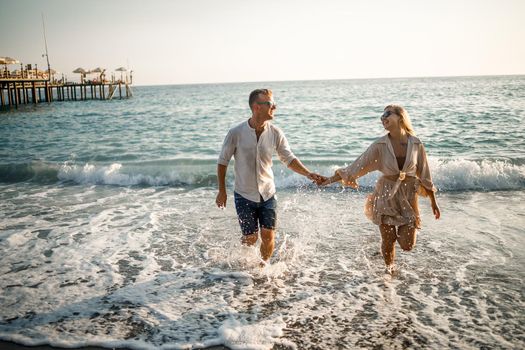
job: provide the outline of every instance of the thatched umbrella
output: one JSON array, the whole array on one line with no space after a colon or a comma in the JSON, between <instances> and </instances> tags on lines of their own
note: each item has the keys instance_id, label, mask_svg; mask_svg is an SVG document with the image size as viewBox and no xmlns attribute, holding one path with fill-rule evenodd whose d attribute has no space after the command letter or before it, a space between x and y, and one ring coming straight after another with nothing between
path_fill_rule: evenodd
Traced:
<instances>
[{"instance_id":1,"label":"thatched umbrella","mask_svg":"<svg viewBox=\"0 0 525 350\"><path fill-rule=\"evenodd\" d=\"M78 73L81 74L81 83L83 83L85 75L87 74L87 71L84 69L80 67L76 69L72 72L74 73Z\"/></svg>"},{"instance_id":2,"label":"thatched umbrella","mask_svg":"<svg viewBox=\"0 0 525 350\"><path fill-rule=\"evenodd\" d=\"M20 62L19 60L9 57L5 56L7 57L0 57L0 64L8 65L13 64L19 64Z\"/></svg>"},{"instance_id":3,"label":"thatched umbrella","mask_svg":"<svg viewBox=\"0 0 525 350\"><path fill-rule=\"evenodd\" d=\"M115 71L120 72L121 72L121 77L120 81L123 81L122 73L125 72L127 72L127 69L124 67L120 67L116 69L115 70Z\"/></svg>"},{"instance_id":4,"label":"thatched umbrella","mask_svg":"<svg viewBox=\"0 0 525 350\"><path fill-rule=\"evenodd\" d=\"M5 66L5 70L7 73L7 65L15 64L19 64L21 62L18 60L10 57L4 56L6 57L0 57L0 64L2 64Z\"/></svg>"},{"instance_id":5,"label":"thatched umbrella","mask_svg":"<svg viewBox=\"0 0 525 350\"><path fill-rule=\"evenodd\" d=\"M105 71L105 69L98 67L96 68L91 70L86 73L88 74L92 74L97 73L101 82L103 81L102 76Z\"/></svg>"}]
</instances>

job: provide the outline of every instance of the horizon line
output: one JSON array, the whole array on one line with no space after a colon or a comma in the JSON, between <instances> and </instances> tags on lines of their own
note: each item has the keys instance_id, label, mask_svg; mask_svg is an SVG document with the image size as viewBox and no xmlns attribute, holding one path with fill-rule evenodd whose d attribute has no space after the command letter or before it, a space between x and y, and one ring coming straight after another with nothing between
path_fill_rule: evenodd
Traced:
<instances>
[{"instance_id":1,"label":"horizon line","mask_svg":"<svg viewBox=\"0 0 525 350\"><path fill-rule=\"evenodd\" d=\"M213 82L176 83L143 84L133 84L134 86L139 87L166 86L171 86L178 85L176 86L193 85L211 85L234 84L266 83L298 82L330 81L362 80L385 80L408 79L423 79L446 78L492 77L517 76L525 76L525 73L511 74L491 74L469 75L447 75L425 76L410 76L388 77L355 78L344 78L312 79L292 79L280 80L250 81L235 81Z\"/></svg>"}]
</instances>

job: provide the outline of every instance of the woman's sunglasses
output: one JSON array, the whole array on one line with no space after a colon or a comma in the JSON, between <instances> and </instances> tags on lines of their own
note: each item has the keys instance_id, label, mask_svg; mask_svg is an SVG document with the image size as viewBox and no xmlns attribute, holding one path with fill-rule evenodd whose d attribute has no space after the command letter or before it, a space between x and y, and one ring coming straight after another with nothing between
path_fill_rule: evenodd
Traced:
<instances>
[{"instance_id":1,"label":"woman's sunglasses","mask_svg":"<svg viewBox=\"0 0 525 350\"><path fill-rule=\"evenodd\" d=\"M394 114L396 113L390 110L386 110L381 116L381 120L387 119L390 115Z\"/></svg>"}]
</instances>

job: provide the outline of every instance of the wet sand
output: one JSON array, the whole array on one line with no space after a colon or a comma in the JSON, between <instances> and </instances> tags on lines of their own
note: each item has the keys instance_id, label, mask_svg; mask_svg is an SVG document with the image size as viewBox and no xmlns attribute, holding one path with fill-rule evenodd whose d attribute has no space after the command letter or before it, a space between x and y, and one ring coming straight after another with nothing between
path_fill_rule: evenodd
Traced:
<instances>
[{"instance_id":1,"label":"wet sand","mask_svg":"<svg viewBox=\"0 0 525 350\"><path fill-rule=\"evenodd\" d=\"M28 350L26 349L35 350L50 350L63 349L50 346L43 345L41 346L28 346L20 345L15 343L3 341L0 341L0 349L5 350ZM108 349L98 347L94 347L88 346L90 347L85 347L79 348L77 349L90 350L106 350ZM120 348L118 349L125 350L121 348Z\"/></svg>"},{"instance_id":2,"label":"wet sand","mask_svg":"<svg viewBox=\"0 0 525 350\"><path fill-rule=\"evenodd\" d=\"M3 350L50 350L65 349L63 348L59 348L46 345L38 346L26 346L17 344L12 342L0 341L0 349ZM88 350L107 350L107 348L89 346L87 347L81 347L75 349ZM223 346L215 346L213 347L205 348L208 350L230 350ZM109 349L122 350L129 350L126 348L111 348Z\"/></svg>"}]
</instances>

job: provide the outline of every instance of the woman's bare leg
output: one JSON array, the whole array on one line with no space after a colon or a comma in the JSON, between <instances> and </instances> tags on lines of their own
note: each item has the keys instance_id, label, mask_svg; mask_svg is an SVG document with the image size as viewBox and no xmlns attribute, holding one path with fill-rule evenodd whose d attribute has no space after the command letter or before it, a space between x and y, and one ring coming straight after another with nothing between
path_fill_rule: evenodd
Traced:
<instances>
[{"instance_id":1,"label":"woman's bare leg","mask_svg":"<svg viewBox=\"0 0 525 350\"><path fill-rule=\"evenodd\" d=\"M381 250L385 263L387 267L393 265L395 258L395 242L397 238L396 231L396 227L392 225L381 224L379 227L381 233L382 241Z\"/></svg>"},{"instance_id":2,"label":"woman's bare leg","mask_svg":"<svg viewBox=\"0 0 525 350\"><path fill-rule=\"evenodd\" d=\"M417 235L417 230L415 226L411 225L405 225L398 227L398 241L400 246L404 251L408 251L412 250L416 243Z\"/></svg>"}]
</instances>

